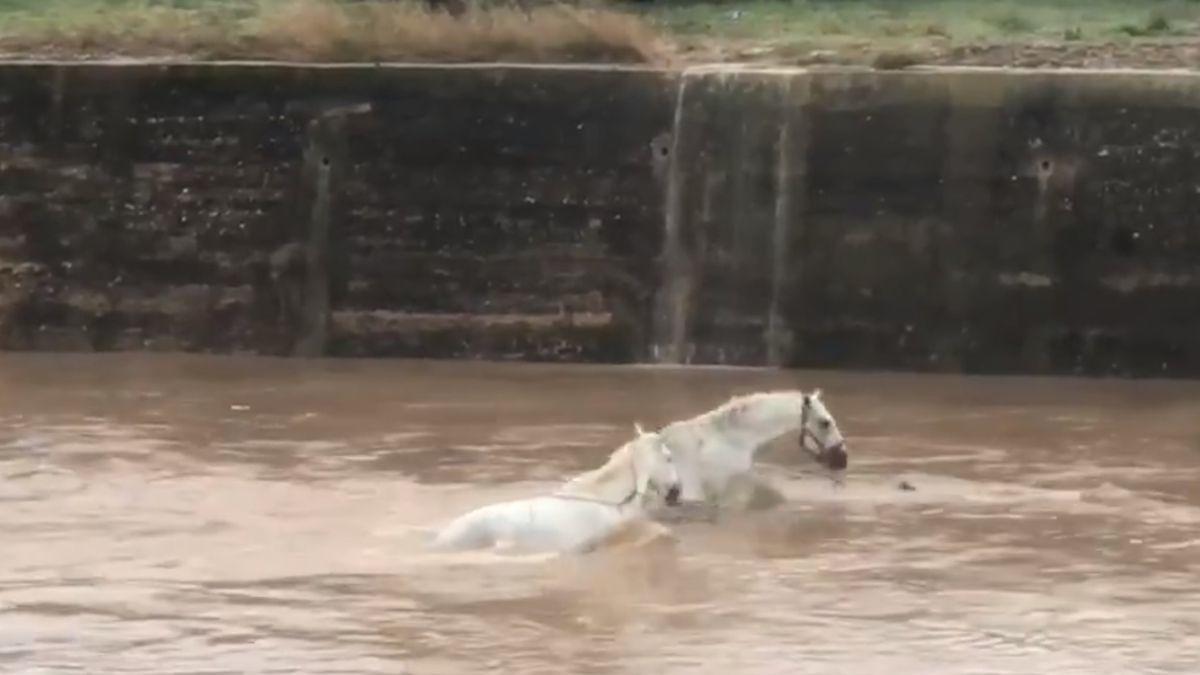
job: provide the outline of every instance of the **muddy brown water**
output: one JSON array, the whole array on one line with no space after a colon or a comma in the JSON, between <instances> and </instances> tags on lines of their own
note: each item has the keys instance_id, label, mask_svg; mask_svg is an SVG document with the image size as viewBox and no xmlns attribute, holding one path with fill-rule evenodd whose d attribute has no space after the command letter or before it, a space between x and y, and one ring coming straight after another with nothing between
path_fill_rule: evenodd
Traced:
<instances>
[{"instance_id":1,"label":"muddy brown water","mask_svg":"<svg viewBox=\"0 0 1200 675\"><path fill-rule=\"evenodd\" d=\"M0 356L0 671L16 673L889 673L1196 673L1200 667L1200 383L389 361L319 361L139 355L9 355ZM809 468L786 441L761 453L760 469L790 500L777 510L710 523L680 524L677 548L559 560L493 555L433 556L420 548L430 529L472 506L543 491L598 462L629 436L632 422L660 424L705 410L735 393L788 386L821 386L851 446L851 472L840 490Z\"/></svg>"}]
</instances>

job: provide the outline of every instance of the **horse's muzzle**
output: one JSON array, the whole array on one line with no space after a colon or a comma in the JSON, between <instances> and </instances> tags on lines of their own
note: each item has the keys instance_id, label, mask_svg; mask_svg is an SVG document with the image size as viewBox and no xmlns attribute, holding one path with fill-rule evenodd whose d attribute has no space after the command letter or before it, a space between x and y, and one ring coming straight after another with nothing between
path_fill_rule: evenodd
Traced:
<instances>
[{"instance_id":1,"label":"horse's muzzle","mask_svg":"<svg viewBox=\"0 0 1200 675\"><path fill-rule=\"evenodd\" d=\"M671 486L668 490L665 496L665 503L670 506L675 506L679 504L681 492L681 487L677 484Z\"/></svg>"},{"instance_id":2,"label":"horse's muzzle","mask_svg":"<svg viewBox=\"0 0 1200 675\"><path fill-rule=\"evenodd\" d=\"M822 454L823 463L831 470L839 471L844 470L848 467L848 455L843 444L839 444L825 450Z\"/></svg>"}]
</instances>

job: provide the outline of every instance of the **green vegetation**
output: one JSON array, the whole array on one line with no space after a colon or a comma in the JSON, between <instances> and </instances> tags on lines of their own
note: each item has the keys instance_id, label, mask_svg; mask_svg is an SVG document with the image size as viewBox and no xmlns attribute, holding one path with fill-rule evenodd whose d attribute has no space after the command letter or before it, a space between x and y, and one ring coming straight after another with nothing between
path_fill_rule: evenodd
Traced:
<instances>
[{"instance_id":1,"label":"green vegetation","mask_svg":"<svg viewBox=\"0 0 1200 675\"><path fill-rule=\"evenodd\" d=\"M1000 45L1083 51L1102 44L1110 55L1124 49L1135 66L1144 56L1141 45L1200 41L1200 0L767 0L565 0L446 0L474 4L461 16L431 10L416 0L0 0L0 51L12 55L85 57L178 55L199 58L271 58L301 60L389 60L456 61L487 60L656 62L664 59L865 62L903 67L914 62L953 62L960 50L979 50ZM1195 65L1181 51L1157 65Z\"/></svg>"},{"instance_id":2,"label":"green vegetation","mask_svg":"<svg viewBox=\"0 0 1200 675\"><path fill-rule=\"evenodd\" d=\"M475 6L456 16L412 1L262 0L195 0L171 3L118 0L0 0L0 52L12 56L89 58L120 56L147 57L166 56L202 59L267 59L309 61L424 61L447 62L492 61L559 62L563 61L644 62L661 59L661 37L643 20L626 12L561 4L533 7L527 11L511 6Z\"/></svg>"},{"instance_id":3,"label":"green vegetation","mask_svg":"<svg viewBox=\"0 0 1200 675\"><path fill-rule=\"evenodd\" d=\"M738 0L728 2L704 3L669 2L649 4L645 12L657 24L674 34L737 38L771 38L822 41L840 37L849 39L940 38L969 42L1011 40L1060 40L1069 34L1074 39L1104 40L1127 36L1200 35L1200 0L1009 0L1000 3L981 0Z\"/></svg>"},{"instance_id":4,"label":"green vegetation","mask_svg":"<svg viewBox=\"0 0 1200 675\"><path fill-rule=\"evenodd\" d=\"M924 63L1037 66L1048 65L1150 67L1197 67L1190 45L1200 43L1200 0L1010 0L999 2L983 0L729 0L721 2L662 2L645 4L641 12L655 27L670 36L677 50L693 60L747 60L790 63L867 63L884 69Z\"/></svg>"}]
</instances>

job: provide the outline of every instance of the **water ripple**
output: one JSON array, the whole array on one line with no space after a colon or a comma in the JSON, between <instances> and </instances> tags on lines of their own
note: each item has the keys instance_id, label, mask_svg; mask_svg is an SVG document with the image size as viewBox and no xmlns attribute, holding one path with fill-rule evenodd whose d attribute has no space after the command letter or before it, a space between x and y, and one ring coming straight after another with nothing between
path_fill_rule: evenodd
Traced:
<instances>
[{"instance_id":1,"label":"water ripple","mask_svg":"<svg viewBox=\"0 0 1200 675\"><path fill-rule=\"evenodd\" d=\"M422 550L430 529L471 507L541 492L600 461L631 434L633 419L656 425L719 401L731 392L793 385L794 373L455 364L319 363L207 359L74 359L69 373L49 359L5 360L15 389L0 420L0 550L0 660L15 672L194 673L689 673L693 672L1006 674L1192 673L1200 659L1200 595L1194 592L1200 549L1195 439L1200 437L1200 392L1184 385L1003 380L815 374L853 447L852 473L839 489L784 447L764 454L762 473L788 500L771 512L673 524L681 538L675 550L563 560L549 556L445 555Z\"/></svg>"}]
</instances>

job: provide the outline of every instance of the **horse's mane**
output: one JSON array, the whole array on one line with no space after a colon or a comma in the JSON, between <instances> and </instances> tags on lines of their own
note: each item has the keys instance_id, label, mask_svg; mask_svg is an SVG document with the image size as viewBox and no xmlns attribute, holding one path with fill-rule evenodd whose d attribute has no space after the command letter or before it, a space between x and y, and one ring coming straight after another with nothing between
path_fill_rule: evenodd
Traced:
<instances>
[{"instance_id":1,"label":"horse's mane","mask_svg":"<svg viewBox=\"0 0 1200 675\"><path fill-rule=\"evenodd\" d=\"M758 392L742 395L734 396L724 403L715 408L695 416L676 423L684 425L701 424L710 424L719 425L736 412L755 402L782 394L799 394L800 390L777 390L779 391ZM813 395L819 398L821 390L816 390Z\"/></svg>"},{"instance_id":2,"label":"horse's mane","mask_svg":"<svg viewBox=\"0 0 1200 675\"><path fill-rule=\"evenodd\" d=\"M613 452L605 463L600 467L581 474L567 481L558 492L562 494L596 497L605 496L606 490L611 490L613 486L626 486L631 475L632 453L634 445L637 439L624 444Z\"/></svg>"}]
</instances>

